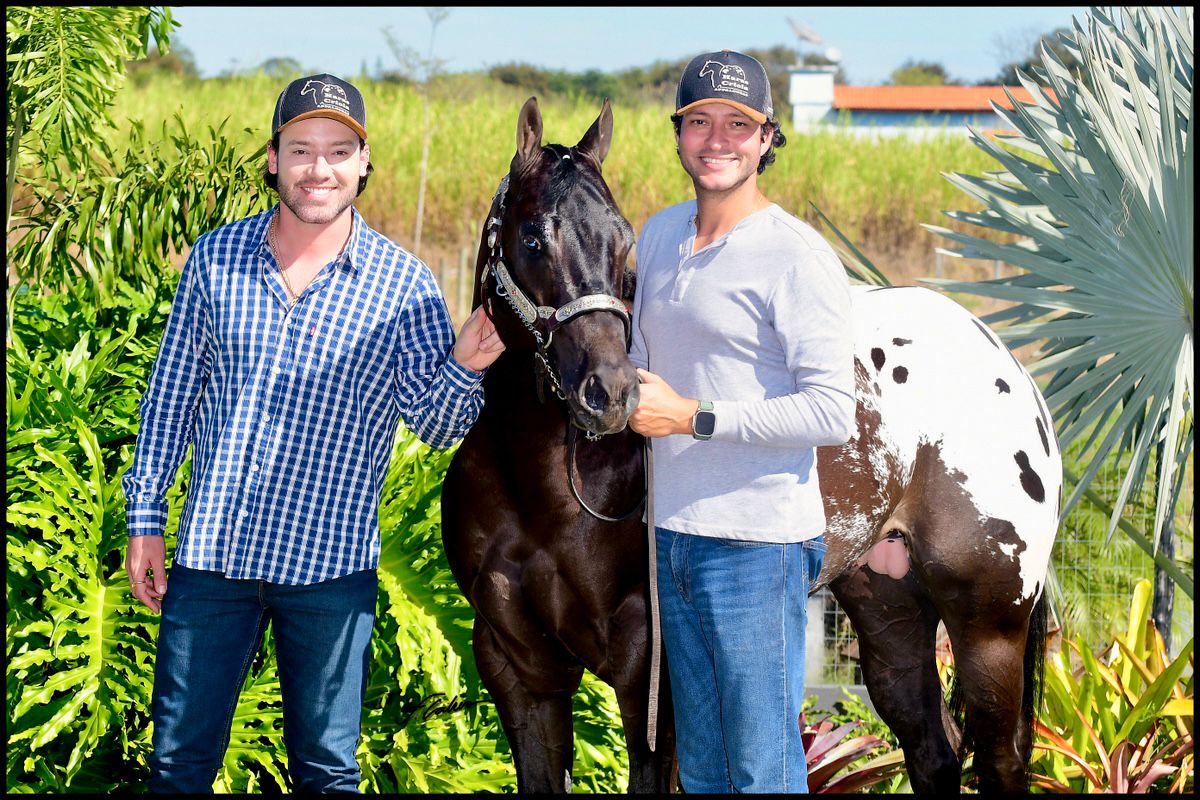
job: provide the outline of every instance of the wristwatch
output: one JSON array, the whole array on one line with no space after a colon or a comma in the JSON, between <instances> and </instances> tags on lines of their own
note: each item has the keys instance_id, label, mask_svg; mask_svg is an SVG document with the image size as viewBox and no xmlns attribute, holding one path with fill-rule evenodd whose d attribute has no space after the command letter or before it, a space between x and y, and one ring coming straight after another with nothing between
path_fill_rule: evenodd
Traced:
<instances>
[{"instance_id":1,"label":"wristwatch","mask_svg":"<svg viewBox=\"0 0 1200 800\"><path fill-rule=\"evenodd\" d=\"M700 400L698 409L692 416L692 435L694 439L703 441L711 439L715 429L716 418L711 401Z\"/></svg>"}]
</instances>

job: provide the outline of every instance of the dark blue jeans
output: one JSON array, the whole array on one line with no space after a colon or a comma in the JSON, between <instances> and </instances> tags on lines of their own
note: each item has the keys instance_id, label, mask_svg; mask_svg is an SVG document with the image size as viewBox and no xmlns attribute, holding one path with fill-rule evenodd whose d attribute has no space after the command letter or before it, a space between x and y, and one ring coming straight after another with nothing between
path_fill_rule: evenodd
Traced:
<instances>
[{"instance_id":1,"label":"dark blue jeans","mask_svg":"<svg viewBox=\"0 0 1200 800\"><path fill-rule=\"evenodd\" d=\"M684 534L657 527L657 565L662 626L674 705L680 782L687 793L806 793L807 771L799 721L803 700L807 593L820 571L825 551L824 537L793 544L758 543Z\"/></svg>"},{"instance_id":2,"label":"dark blue jeans","mask_svg":"<svg viewBox=\"0 0 1200 800\"><path fill-rule=\"evenodd\" d=\"M164 598L155 665L152 712L154 728L149 788L153 792L209 793L227 748L238 696L269 621L272 625L283 704L285 746L295 791L356 793L361 774L356 760L378 586L374 569L307 586L278 585L256 580L231 580L218 573L173 566Z\"/></svg>"}]
</instances>

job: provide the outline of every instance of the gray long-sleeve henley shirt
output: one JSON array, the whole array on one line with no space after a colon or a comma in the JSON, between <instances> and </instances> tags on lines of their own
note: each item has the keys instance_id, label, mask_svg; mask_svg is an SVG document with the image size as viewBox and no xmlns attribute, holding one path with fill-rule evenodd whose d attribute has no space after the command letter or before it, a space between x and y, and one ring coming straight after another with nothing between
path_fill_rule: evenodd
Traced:
<instances>
[{"instance_id":1,"label":"gray long-sleeve henley shirt","mask_svg":"<svg viewBox=\"0 0 1200 800\"><path fill-rule=\"evenodd\" d=\"M676 434L655 440L654 496L657 526L685 533L740 540L788 543L814 538L824 531L825 519L815 461L815 446L845 443L854 431L853 333L848 278L830 245L810 226L774 205L750 214L725 235L693 254L696 205L692 200L666 209L647 221L637 245L638 286L634 307L631 359L634 365L658 374L683 397L712 400L717 421L713 439L704 442Z\"/></svg>"}]
</instances>

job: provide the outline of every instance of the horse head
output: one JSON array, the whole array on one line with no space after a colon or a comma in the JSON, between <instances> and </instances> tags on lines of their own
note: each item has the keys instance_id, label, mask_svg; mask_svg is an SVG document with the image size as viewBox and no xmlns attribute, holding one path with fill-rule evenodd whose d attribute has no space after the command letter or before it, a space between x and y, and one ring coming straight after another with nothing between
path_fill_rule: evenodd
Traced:
<instances>
[{"instance_id":1,"label":"horse head","mask_svg":"<svg viewBox=\"0 0 1200 800\"><path fill-rule=\"evenodd\" d=\"M621 214L600 172L612 139L612 112L607 99L598 117L575 147L542 143L542 120L535 97L523 105L517 123L517 148L507 176L493 202L480 249L475 304L487 303L510 359L533 350L536 362L553 390L567 403L573 424L594 435L619 432L638 403L638 377L627 356L630 324L625 296L626 264L634 239L632 226Z\"/></svg>"}]
</instances>

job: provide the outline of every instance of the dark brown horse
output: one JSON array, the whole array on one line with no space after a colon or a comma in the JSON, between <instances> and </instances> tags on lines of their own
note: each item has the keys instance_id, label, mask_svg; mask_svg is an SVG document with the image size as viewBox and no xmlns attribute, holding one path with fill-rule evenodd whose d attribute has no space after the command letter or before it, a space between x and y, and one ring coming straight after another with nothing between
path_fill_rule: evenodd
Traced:
<instances>
[{"instance_id":1,"label":"dark brown horse","mask_svg":"<svg viewBox=\"0 0 1200 800\"><path fill-rule=\"evenodd\" d=\"M634 792L668 792L673 779L674 739L668 688L660 692L657 745L652 753L647 741L650 652L648 646L647 536L641 513L644 485L641 438L624 426L637 401L637 376L627 357L626 261L634 240L632 228L621 215L600 173L612 136L612 113L606 101L600 116L574 148L541 144L542 120L533 98L521 109L511 169L493 204L480 247L474 306L486 302L507 349L487 372L483 412L455 455L442 488L443 537L448 560L461 589L476 611L473 645L481 678L493 697L515 759L519 791L569 791L573 752L571 704L585 668L613 687L621 712L630 766L629 789ZM568 430L572 425L598 440L581 443L568 479ZM584 510L571 489L572 481L591 510L622 521L604 521Z\"/></svg>"},{"instance_id":2,"label":"dark brown horse","mask_svg":"<svg viewBox=\"0 0 1200 800\"><path fill-rule=\"evenodd\" d=\"M630 323L618 298L628 299L632 283L623 270L633 238L599 172L611 141L612 119L608 105L575 148L541 144L541 117L532 98L519 113L516 154L485 224L477 265L475 306L486 302L507 348L485 378L485 408L452 461L443 489L443 533L448 559L463 592L476 610L474 645L479 671L495 702L514 754L520 791L568 790L572 759L571 698L586 667L615 688L630 756L630 791L669 790L675 753L665 674L658 707L650 710L646 530L639 511L643 487L642 439L624 427L637 401L636 376L626 354ZM955 303L923 288L855 289L857 433L845 446L819 448L818 467L828 524L826 561L816 588L828 584L856 627L871 701L901 742L915 791L958 791L964 749L973 746L981 790L1024 791L1044 624L1042 589L1057 522L1061 463L1045 403L1029 375L986 327ZM943 698L934 655L937 622L944 621L953 644L960 682L959 723ZM658 714L658 749L646 747L647 720ZM576 453L573 430L586 432Z\"/></svg>"}]
</instances>

